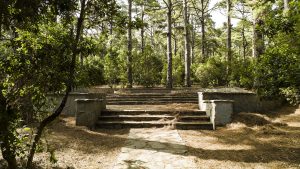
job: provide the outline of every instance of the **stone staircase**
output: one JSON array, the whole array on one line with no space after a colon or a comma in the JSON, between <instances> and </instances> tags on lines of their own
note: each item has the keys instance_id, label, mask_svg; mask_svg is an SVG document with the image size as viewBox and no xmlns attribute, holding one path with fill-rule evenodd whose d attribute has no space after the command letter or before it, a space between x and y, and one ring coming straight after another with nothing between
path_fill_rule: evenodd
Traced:
<instances>
[{"instance_id":1,"label":"stone staircase","mask_svg":"<svg viewBox=\"0 0 300 169\"><path fill-rule=\"evenodd\" d=\"M161 105L173 103L186 103L197 104L198 102L198 97L197 93L178 93L172 94L174 93L132 93L130 94L111 94L107 95L106 99L107 105Z\"/></svg>"},{"instance_id":2,"label":"stone staircase","mask_svg":"<svg viewBox=\"0 0 300 169\"><path fill-rule=\"evenodd\" d=\"M96 124L96 127L101 128L115 129L128 128L151 128L153 127L158 128L165 127L173 129L213 129L213 125L210 121L210 117L206 115L206 112L198 110L198 98L197 93L177 92L173 93L169 90L148 90L139 90L132 92L126 92L110 94L106 96L107 109L103 110Z\"/></svg>"},{"instance_id":3,"label":"stone staircase","mask_svg":"<svg viewBox=\"0 0 300 169\"><path fill-rule=\"evenodd\" d=\"M186 110L188 111L182 110L178 111L170 110L158 111L160 110L118 110L108 109L103 111L96 125L97 127L102 128L118 129L123 128L149 128L154 127L158 128L163 127L169 127L173 129L212 129L212 125L209 118L206 114L206 112L194 110Z\"/></svg>"}]
</instances>

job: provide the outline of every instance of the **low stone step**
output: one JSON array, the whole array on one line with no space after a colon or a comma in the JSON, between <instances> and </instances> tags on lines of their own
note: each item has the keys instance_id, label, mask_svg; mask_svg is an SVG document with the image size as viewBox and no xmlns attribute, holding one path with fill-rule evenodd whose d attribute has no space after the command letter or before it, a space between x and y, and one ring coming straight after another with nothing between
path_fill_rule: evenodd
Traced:
<instances>
[{"instance_id":1,"label":"low stone step","mask_svg":"<svg viewBox=\"0 0 300 169\"><path fill-rule=\"evenodd\" d=\"M112 115L110 116L101 116L100 115L99 120L104 121L150 121L169 120L174 120L176 119L178 121L210 121L210 119L209 117L204 115L200 116L179 116L161 115Z\"/></svg>"},{"instance_id":2,"label":"low stone step","mask_svg":"<svg viewBox=\"0 0 300 169\"><path fill-rule=\"evenodd\" d=\"M152 98L198 98L198 96L196 95L163 95L157 94L159 95L108 95L105 97L110 98L145 98L143 97Z\"/></svg>"},{"instance_id":3,"label":"low stone step","mask_svg":"<svg viewBox=\"0 0 300 169\"><path fill-rule=\"evenodd\" d=\"M153 97L187 97L185 96L194 97L198 97L198 94L196 93L174 93L176 94L172 93L133 93L129 94L127 93L125 94L108 94L107 97L136 97L148 96Z\"/></svg>"},{"instance_id":4,"label":"low stone step","mask_svg":"<svg viewBox=\"0 0 300 169\"><path fill-rule=\"evenodd\" d=\"M107 101L107 105L160 105L172 103L191 103L195 104L199 102L195 100L196 101L190 100L181 100L175 101L171 100L167 101L153 101L149 100L151 101Z\"/></svg>"},{"instance_id":5,"label":"low stone step","mask_svg":"<svg viewBox=\"0 0 300 169\"><path fill-rule=\"evenodd\" d=\"M165 115L174 116L178 115L183 116L205 116L206 114L206 112L205 111L195 110L159 110L123 110L106 109L105 111L104 109L101 113L102 116L122 115Z\"/></svg>"},{"instance_id":6,"label":"low stone step","mask_svg":"<svg viewBox=\"0 0 300 169\"><path fill-rule=\"evenodd\" d=\"M123 100L163 100L161 101L166 100L198 100L198 98L194 97L122 97L116 98L118 97L114 97L112 98L106 98L106 100L113 100L111 101L116 100L120 101Z\"/></svg>"},{"instance_id":7,"label":"low stone step","mask_svg":"<svg viewBox=\"0 0 300 169\"><path fill-rule=\"evenodd\" d=\"M175 122L169 121L171 122L150 121L98 121L96 124L97 127L102 128L112 129L131 128L150 128L154 127L159 128L164 127L168 127L168 126L175 129L213 129L213 127L212 123L208 122Z\"/></svg>"}]
</instances>

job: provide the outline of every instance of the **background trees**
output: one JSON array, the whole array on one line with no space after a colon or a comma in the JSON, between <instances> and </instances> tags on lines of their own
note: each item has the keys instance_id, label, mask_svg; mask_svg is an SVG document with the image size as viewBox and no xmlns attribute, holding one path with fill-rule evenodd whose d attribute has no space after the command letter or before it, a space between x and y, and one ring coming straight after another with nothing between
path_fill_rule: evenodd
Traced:
<instances>
[{"instance_id":1,"label":"background trees","mask_svg":"<svg viewBox=\"0 0 300 169\"><path fill-rule=\"evenodd\" d=\"M300 33L300 16L299 11L300 3L294 0L288 1L277 1L260 0L254 1L240 0L220 1L214 5L213 0L131 0L127 1L105 0L55 0L51 1L33 0L29 3L23 0L9 1L1 0L0 5L0 130L1 149L3 156L12 169L17 165L16 158L29 152L28 166L30 166L34 152L43 128L59 115L69 92L76 87L107 84L112 87L119 85L123 86L142 85L148 87L162 85L166 87L196 85L200 87L235 86L256 90L260 94L267 97L286 97L292 104L297 102L296 96L300 89L300 61L299 57ZM20 145L17 129L33 122L40 123L35 141L29 140L31 146L26 149ZM65 98L60 107L54 112L45 111L45 106L50 104L45 95L49 93L65 93ZM224 20L224 24L219 27L212 16L214 11L221 11L224 15L228 15L228 21Z\"/></svg>"}]
</instances>

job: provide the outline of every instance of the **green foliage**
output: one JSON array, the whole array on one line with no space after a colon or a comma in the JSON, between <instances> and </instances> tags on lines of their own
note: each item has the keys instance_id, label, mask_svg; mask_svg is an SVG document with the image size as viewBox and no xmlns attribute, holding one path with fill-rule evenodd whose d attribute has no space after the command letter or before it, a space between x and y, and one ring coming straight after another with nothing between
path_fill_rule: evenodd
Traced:
<instances>
[{"instance_id":1,"label":"green foliage","mask_svg":"<svg viewBox=\"0 0 300 169\"><path fill-rule=\"evenodd\" d=\"M258 69L257 68L258 89L259 93L264 96L269 97L274 96L278 96L282 93L285 93L285 96L288 96L288 92L284 92L284 88L288 89L291 87L298 89L300 84L299 82L300 62L299 57L292 53L288 53L279 47L280 48L274 47L268 49L266 53L262 56L257 65Z\"/></svg>"},{"instance_id":2,"label":"green foliage","mask_svg":"<svg viewBox=\"0 0 300 169\"><path fill-rule=\"evenodd\" d=\"M134 71L133 78L134 78L134 82L140 85L142 85L146 87L152 87L156 85L160 84L161 78L162 78L161 73L163 68L163 64L159 57L155 55L154 51L153 51L149 46L145 48L144 54L138 54L134 56L134 68L133 66Z\"/></svg>"},{"instance_id":3,"label":"green foliage","mask_svg":"<svg viewBox=\"0 0 300 169\"><path fill-rule=\"evenodd\" d=\"M257 79L257 87L259 94L260 94L266 97L281 97L285 98L288 102L292 104L296 104L300 89L300 47L299 49L300 41L300 14L298 10L295 10L300 6L300 2L292 1L290 4L290 8L289 12L285 14L281 9L277 8L266 15L264 31L268 38L269 42L265 53L259 59L257 63L256 77Z\"/></svg>"},{"instance_id":4,"label":"green foliage","mask_svg":"<svg viewBox=\"0 0 300 169\"><path fill-rule=\"evenodd\" d=\"M103 60L99 57L95 56L91 56L84 59L82 64L77 64L79 65L77 69L77 83L76 81L77 86L83 86L100 85L105 83L104 75L104 71Z\"/></svg>"},{"instance_id":5,"label":"green foliage","mask_svg":"<svg viewBox=\"0 0 300 169\"><path fill-rule=\"evenodd\" d=\"M251 89L253 88L255 76L255 62L253 59L249 58L248 58L244 60L234 59L232 62L232 68L231 66L232 71L230 76L229 78L230 82L230 86L236 86Z\"/></svg>"},{"instance_id":6,"label":"green foliage","mask_svg":"<svg viewBox=\"0 0 300 169\"><path fill-rule=\"evenodd\" d=\"M184 63L182 61L183 58L182 58L179 53L178 55L173 57L172 65L172 69L173 85L176 86L183 86L184 84ZM166 84L167 72L167 62L164 58L163 62L164 62L163 66L162 75L161 83L164 84Z\"/></svg>"},{"instance_id":7,"label":"green foliage","mask_svg":"<svg viewBox=\"0 0 300 169\"><path fill-rule=\"evenodd\" d=\"M215 57L212 57L208 59L206 63L200 64L199 65L194 67L195 77L196 82L198 82L201 87L207 87L222 86L226 84L226 63L219 58Z\"/></svg>"},{"instance_id":8,"label":"green foliage","mask_svg":"<svg viewBox=\"0 0 300 169\"><path fill-rule=\"evenodd\" d=\"M104 61L104 75L106 83L111 87L113 87L113 85L117 84L121 81L120 74L121 69L122 69L120 65L120 59L118 56L118 55L117 51L113 50L110 50L108 54L105 56Z\"/></svg>"},{"instance_id":9,"label":"green foliage","mask_svg":"<svg viewBox=\"0 0 300 169\"><path fill-rule=\"evenodd\" d=\"M300 89L295 87L289 87L285 88L280 88L279 91L280 89L280 94L284 96L285 99L286 97L287 102L292 105L296 105L300 103Z\"/></svg>"}]
</instances>

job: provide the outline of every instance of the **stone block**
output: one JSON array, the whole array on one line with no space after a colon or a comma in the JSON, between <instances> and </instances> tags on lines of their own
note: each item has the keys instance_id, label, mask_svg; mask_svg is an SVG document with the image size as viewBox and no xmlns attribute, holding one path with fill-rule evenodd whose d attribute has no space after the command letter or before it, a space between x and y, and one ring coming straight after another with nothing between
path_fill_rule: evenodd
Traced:
<instances>
[{"instance_id":1,"label":"stone block","mask_svg":"<svg viewBox=\"0 0 300 169\"><path fill-rule=\"evenodd\" d=\"M104 93L87 93L71 92L68 97L68 99L64 108L62 114L66 115L75 116L76 108L76 104L78 104L74 101L77 99L100 99L104 100L101 103L101 108L104 109L106 108L106 94ZM59 106L60 103L64 95L62 94L56 94L58 95L52 94L48 94L47 97L54 102L55 105ZM57 108L56 106L55 109ZM54 110L49 110L52 111Z\"/></svg>"},{"instance_id":2,"label":"stone block","mask_svg":"<svg viewBox=\"0 0 300 169\"><path fill-rule=\"evenodd\" d=\"M234 101L232 100L202 100L201 103L201 107L199 104L200 110L205 111L206 111L206 113L210 118L210 119L213 124L213 128L215 129L215 126L218 125L225 125L231 122L232 118L233 110L233 105Z\"/></svg>"},{"instance_id":3,"label":"stone block","mask_svg":"<svg viewBox=\"0 0 300 169\"><path fill-rule=\"evenodd\" d=\"M90 128L94 128L95 125L98 118L101 114L102 107L103 101L102 99L77 99L75 100L76 104L76 114L75 112L76 125L81 126L85 126Z\"/></svg>"}]
</instances>

